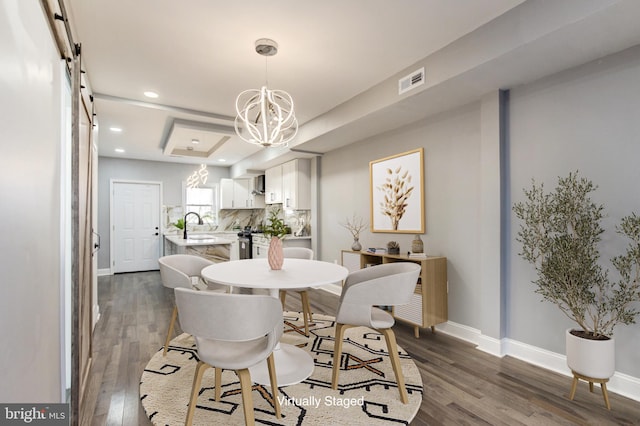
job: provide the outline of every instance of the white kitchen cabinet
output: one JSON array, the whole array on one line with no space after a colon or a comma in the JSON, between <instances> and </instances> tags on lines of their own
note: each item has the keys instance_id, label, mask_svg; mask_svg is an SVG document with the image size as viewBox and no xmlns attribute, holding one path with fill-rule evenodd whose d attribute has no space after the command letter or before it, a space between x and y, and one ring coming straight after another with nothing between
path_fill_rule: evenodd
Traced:
<instances>
[{"instance_id":1,"label":"white kitchen cabinet","mask_svg":"<svg viewBox=\"0 0 640 426\"><path fill-rule=\"evenodd\" d=\"M287 209L302 210L307 210L311 209L311 203L310 168L310 160L306 159L296 159L282 164L282 200L283 208Z\"/></svg>"},{"instance_id":2,"label":"white kitchen cabinet","mask_svg":"<svg viewBox=\"0 0 640 426\"><path fill-rule=\"evenodd\" d=\"M233 203L234 205L234 183L232 179L221 179L219 187L220 191L220 209L230 209L234 208Z\"/></svg>"},{"instance_id":3,"label":"white kitchen cabinet","mask_svg":"<svg viewBox=\"0 0 640 426\"><path fill-rule=\"evenodd\" d=\"M252 244L252 258L266 258L268 253L268 249L269 245L257 244L253 243L255 244Z\"/></svg>"},{"instance_id":4,"label":"white kitchen cabinet","mask_svg":"<svg viewBox=\"0 0 640 426\"><path fill-rule=\"evenodd\" d=\"M264 197L265 196L253 194L254 184L254 179L220 179L220 209L244 209L265 208Z\"/></svg>"},{"instance_id":5,"label":"white kitchen cabinet","mask_svg":"<svg viewBox=\"0 0 640 426\"><path fill-rule=\"evenodd\" d=\"M268 169L265 172L265 204L271 204L282 203L282 164Z\"/></svg>"},{"instance_id":6,"label":"white kitchen cabinet","mask_svg":"<svg viewBox=\"0 0 640 426\"><path fill-rule=\"evenodd\" d=\"M249 179L233 179L233 201L234 207L239 209L244 208L249 208Z\"/></svg>"}]
</instances>

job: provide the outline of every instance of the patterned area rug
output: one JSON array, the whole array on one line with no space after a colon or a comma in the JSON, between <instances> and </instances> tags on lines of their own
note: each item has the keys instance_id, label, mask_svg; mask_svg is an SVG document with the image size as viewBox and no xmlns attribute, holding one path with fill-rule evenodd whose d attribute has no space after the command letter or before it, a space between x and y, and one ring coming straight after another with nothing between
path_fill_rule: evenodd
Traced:
<instances>
[{"instance_id":1,"label":"patterned area rug","mask_svg":"<svg viewBox=\"0 0 640 426\"><path fill-rule=\"evenodd\" d=\"M297 345L307 351L315 361L314 373L303 382L295 385L279 387L282 412L282 419L275 418L272 399L269 387L253 384L254 415L257 424L278 425L356 425L409 424L420 407L423 390L420 374L412 359L400 347L400 360L409 396L409 403L402 405L384 339L381 335L365 327L351 328L345 332L338 390L331 390L332 357L334 346L334 317L315 314L309 338L305 337L301 313L285 312L285 332L281 341ZM141 402L153 425L180 425L184 424L197 357L193 338L185 333L172 340L167 356L163 358L161 349L154 355L143 372L140 385ZM222 395L220 403L214 400L214 369L208 369L204 375L194 419L195 425L244 425L239 381L233 371L224 371L222 378Z\"/></svg>"}]
</instances>

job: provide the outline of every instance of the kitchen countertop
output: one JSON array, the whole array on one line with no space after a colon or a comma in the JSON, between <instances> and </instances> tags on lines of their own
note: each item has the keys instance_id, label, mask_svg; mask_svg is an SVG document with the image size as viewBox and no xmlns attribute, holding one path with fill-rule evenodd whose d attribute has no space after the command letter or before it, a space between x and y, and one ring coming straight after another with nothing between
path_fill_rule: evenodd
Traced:
<instances>
[{"instance_id":1,"label":"kitchen countertop","mask_svg":"<svg viewBox=\"0 0 640 426\"><path fill-rule=\"evenodd\" d=\"M295 236L292 234L288 234L283 238L286 240L300 240L311 239L311 236ZM255 239L260 239L267 240L267 241L271 239L271 237L263 235L262 233L255 233L251 236Z\"/></svg>"},{"instance_id":2,"label":"kitchen countertop","mask_svg":"<svg viewBox=\"0 0 640 426\"><path fill-rule=\"evenodd\" d=\"M183 239L181 235L169 235L165 234L164 237L170 242L179 246L199 246L218 245L231 244L234 242L232 240L208 234L188 234L188 239Z\"/></svg>"}]
</instances>

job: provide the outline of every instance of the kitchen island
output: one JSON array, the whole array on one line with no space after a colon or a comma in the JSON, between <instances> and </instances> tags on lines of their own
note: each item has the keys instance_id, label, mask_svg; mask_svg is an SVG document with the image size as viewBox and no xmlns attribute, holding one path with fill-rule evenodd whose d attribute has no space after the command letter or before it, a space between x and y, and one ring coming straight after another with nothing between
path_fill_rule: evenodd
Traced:
<instances>
[{"instance_id":1,"label":"kitchen island","mask_svg":"<svg viewBox=\"0 0 640 426\"><path fill-rule=\"evenodd\" d=\"M216 263L229 261L231 257L231 248L234 241L232 240L209 234L190 234L188 239L184 239L181 235L171 234L164 234L164 255L181 254L188 254L203 257Z\"/></svg>"}]
</instances>

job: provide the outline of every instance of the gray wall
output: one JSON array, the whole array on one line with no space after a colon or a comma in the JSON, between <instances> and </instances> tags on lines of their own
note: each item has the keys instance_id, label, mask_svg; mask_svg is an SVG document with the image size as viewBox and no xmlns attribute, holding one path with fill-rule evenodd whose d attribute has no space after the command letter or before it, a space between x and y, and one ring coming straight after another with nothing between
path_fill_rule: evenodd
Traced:
<instances>
[{"instance_id":1,"label":"gray wall","mask_svg":"<svg viewBox=\"0 0 640 426\"><path fill-rule=\"evenodd\" d=\"M326 154L322 158L320 181L320 217L321 259L326 260L340 260L341 249L350 249L352 241L350 233L340 225L355 213L369 222L369 162L378 159L424 146L426 233L422 236L426 252L431 255L440 255L448 257L449 301L449 318L457 323L473 325L479 323L479 306L475 303L479 296L479 267L478 254L479 246L480 156L480 103L475 103L460 109L425 120L402 129L375 137ZM372 233L367 230L359 237L363 247L384 247L389 240L399 241L401 253L410 250L413 234Z\"/></svg>"},{"instance_id":2,"label":"gray wall","mask_svg":"<svg viewBox=\"0 0 640 426\"><path fill-rule=\"evenodd\" d=\"M530 186L532 178L544 183L547 188L555 187L558 176L565 176L571 171L579 170L581 175L594 181L599 187L594 197L596 202L604 203L607 215L602 249L604 265L611 266L607 260L624 248L624 243L611 231L621 217L633 211L640 212L640 169L637 162L640 157L640 48L637 47L570 71L562 73L511 91L510 102L510 141L509 145L510 195L512 203L523 199L522 189ZM532 292L534 275L532 268L518 257L519 245L513 240L519 225L511 213L509 220L511 231L508 262L510 266L508 304L509 313L508 333L513 339L556 352L564 353L564 329L573 325L554 305L540 302L540 297ZM617 370L635 377L640 377L640 325L621 326L615 330L617 355Z\"/></svg>"},{"instance_id":3,"label":"gray wall","mask_svg":"<svg viewBox=\"0 0 640 426\"><path fill-rule=\"evenodd\" d=\"M162 204L167 205L182 205L182 184L199 166L195 165L150 161L121 159L109 157L99 157L98 166L98 231L101 236L101 247L98 258L98 269L104 269L109 268L110 260L110 204L109 189L111 179L163 182ZM229 167L208 166L208 183L218 183L220 179L229 177Z\"/></svg>"},{"instance_id":4,"label":"gray wall","mask_svg":"<svg viewBox=\"0 0 640 426\"><path fill-rule=\"evenodd\" d=\"M595 200L606 204L608 215L605 225L610 231L620 217L633 211L640 212L640 198L638 194L640 145L640 47L518 88L511 92L507 115L506 160L500 179L494 181L490 170L500 167L500 154L494 143L487 143L486 128L498 126L495 103L474 103L386 134L382 134L326 154L322 157L319 192L321 260L340 260L340 251L351 247L350 233L339 225L354 213L369 221L369 161L424 146L425 157L426 253L448 257L449 297L449 320L497 338L506 338L557 353L564 353L564 329L574 325L553 305L541 302L531 282L535 278L532 268L518 257L519 247L513 238L516 227L510 205L522 198L522 190L534 178L551 187L563 176L577 169L600 186ZM481 264L488 241L487 228L498 236L500 231L485 204L493 203L503 185L505 189L501 209L506 233L503 242L502 284L494 282L501 278L488 277L485 265ZM616 328L617 372L640 378L640 324ZM371 233L367 231L360 236L363 247L382 246L389 240L399 240L402 252L407 250L414 235ZM623 247L618 238L608 232L603 241L603 258L608 259ZM498 297L483 297L488 288ZM495 321L499 321L500 333L495 332Z\"/></svg>"},{"instance_id":5,"label":"gray wall","mask_svg":"<svg viewBox=\"0 0 640 426\"><path fill-rule=\"evenodd\" d=\"M2 272L2 295L0 299L0 322L4 341L0 353L0 399L3 403L20 402L64 402L61 354L63 341L62 324L62 236L61 221L62 157L62 64L39 1L10 2L0 7L0 34L2 57L0 71L0 121L2 148L0 175L0 218L5 225L0 243L0 268Z\"/></svg>"}]
</instances>

